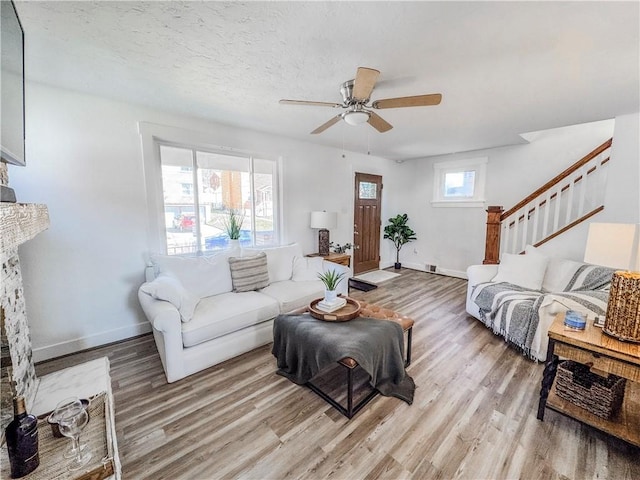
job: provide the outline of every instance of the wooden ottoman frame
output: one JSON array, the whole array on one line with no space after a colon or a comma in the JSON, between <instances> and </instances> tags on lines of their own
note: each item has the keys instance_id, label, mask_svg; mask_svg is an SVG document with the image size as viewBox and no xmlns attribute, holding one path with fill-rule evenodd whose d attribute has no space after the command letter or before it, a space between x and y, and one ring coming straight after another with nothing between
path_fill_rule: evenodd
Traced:
<instances>
[{"instance_id":1,"label":"wooden ottoman frame","mask_svg":"<svg viewBox=\"0 0 640 480\"><path fill-rule=\"evenodd\" d=\"M353 403L353 398L354 390L353 379L354 371L359 365L353 358L347 357L337 362L339 366L345 369L347 386L347 403L346 408L316 385L310 381L306 383L306 386L348 418L350 419L374 398L380 393L375 387L369 394L355 405ZM398 323L407 334L407 343L405 367L409 366L411 362L412 328L414 324L414 320L408 317L401 315L394 311L361 301L358 301L361 306L360 317L379 319L392 321Z\"/></svg>"}]
</instances>

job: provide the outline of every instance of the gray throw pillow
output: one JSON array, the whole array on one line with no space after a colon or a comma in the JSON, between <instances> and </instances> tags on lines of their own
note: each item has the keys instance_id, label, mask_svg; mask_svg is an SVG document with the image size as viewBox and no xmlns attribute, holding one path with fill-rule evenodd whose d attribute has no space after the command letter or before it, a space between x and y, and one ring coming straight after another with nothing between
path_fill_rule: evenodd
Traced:
<instances>
[{"instance_id":1,"label":"gray throw pillow","mask_svg":"<svg viewBox=\"0 0 640 480\"><path fill-rule=\"evenodd\" d=\"M269 286L269 277L267 263L267 258L266 253L262 252L256 256L246 257L230 257L229 262L234 292L244 292L256 290Z\"/></svg>"}]
</instances>

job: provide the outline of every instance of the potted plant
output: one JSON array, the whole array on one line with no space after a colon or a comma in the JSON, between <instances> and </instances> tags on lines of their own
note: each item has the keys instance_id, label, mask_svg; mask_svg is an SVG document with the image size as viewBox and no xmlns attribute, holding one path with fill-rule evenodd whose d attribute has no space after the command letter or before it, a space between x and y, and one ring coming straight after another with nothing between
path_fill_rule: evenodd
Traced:
<instances>
[{"instance_id":1,"label":"potted plant","mask_svg":"<svg viewBox=\"0 0 640 480\"><path fill-rule=\"evenodd\" d=\"M408 214L398 214L397 216L389 219L389 225L386 225L384 229L384 239L390 239L394 244L397 250L396 261L394 268L399 269L401 268L401 264L399 261L399 254L403 245L413 240L416 240L415 232L407 225L408 219Z\"/></svg>"},{"instance_id":2,"label":"potted plant","mask_svg":"<svg viewBox=\"0 0 640 480\"><path fill-rule=\"evenodd\" d=\"M335 270L329 270L321 274L318 274L318 278L324 283L325 287L325 296L324 298L325 302L330 303L335 302L337 295L336 289L338 285L345 275L345 272L339 273Z\"/></svg>"},{"instance_id":3,"label":"potted plant","mask_svg":"<svg viewBox=\"0 0 640 480\"><path fill-rule=\"evenodd\" d=\"M230 210L228 217L224 219L224 227L226 232L233 244L239 242L241 228L244 221L244 215L239 214L236 210Z\"/></svg>"},{"instance_id":4,"label":"potted plant","mask_svg":"<svg viewBox=\"0 0 640 480\"><path fill-rule=\"evenodd\" d=\"M347 243L343 245L338 244L334 244L334 242L330 242L330 248L332 248L334 252L334 253L343 254L347 252L347 250L349 250L354 246L350 243Z\"/></svg>"}]
</instances>

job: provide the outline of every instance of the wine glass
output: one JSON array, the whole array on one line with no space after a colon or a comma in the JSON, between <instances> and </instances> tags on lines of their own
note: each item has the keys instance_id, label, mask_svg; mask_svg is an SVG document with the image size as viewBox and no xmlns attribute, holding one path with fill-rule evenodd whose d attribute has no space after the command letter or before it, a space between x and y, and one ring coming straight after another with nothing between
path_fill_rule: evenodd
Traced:
<instances>
[{"instance_id":1,"label":"wine glass","mask_svg":"<svg viewBox=\"0 0 640 480\"><path fill-rule=\"evenodd\" d=\"M56 416L60 430L63 435L71 438L73 443L73 448L76 453L75 457L71 462L68 468L72 471L78 470L88 463L92 456L88 448L82 449L79 444L79 437L82 430L88 422L88 414L80 401L76 400L61 407Z\"/></svg>"},{"instance_id":2,"label":"wine glass","mask_svg":"<svg viewBox=\"0 0 640 480\"><path fill-rule=\"evenodd\" d=\"M62 400L57 404L55 409L50 417L51 421L56 424L59 432L59 425L58 418L61 412L65 411L71 405L76 403L74 402L83 402L77 398L79 397L69 397ZM67 459L74 458L77 453L75 445L72 440L69 445L65 449L63 453L63 457ZM79 443L79 448L82 449L86 448L86 443Z\"/></svg>"}]
</instances>

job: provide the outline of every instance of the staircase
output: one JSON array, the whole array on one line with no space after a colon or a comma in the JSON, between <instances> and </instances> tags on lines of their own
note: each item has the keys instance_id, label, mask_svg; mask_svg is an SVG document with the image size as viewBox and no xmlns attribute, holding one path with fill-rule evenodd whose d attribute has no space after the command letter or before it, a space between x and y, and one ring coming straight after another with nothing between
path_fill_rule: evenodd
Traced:
<instances>
[{"instance_id":1,"label":"staircase","mask_svg":"<svg viewBox=\"0 0 640 480\"><path fill-rule=\"evenodd\" d=\"M501 206L490 206L487 210L487 229L484 264L498 264L501 253L522 253L527 245L539 246L591 217L604 209L604 195L607 178L607 165L610 159L612 140L611 138L505 212Z\"/></svg>"}]
</instances>

